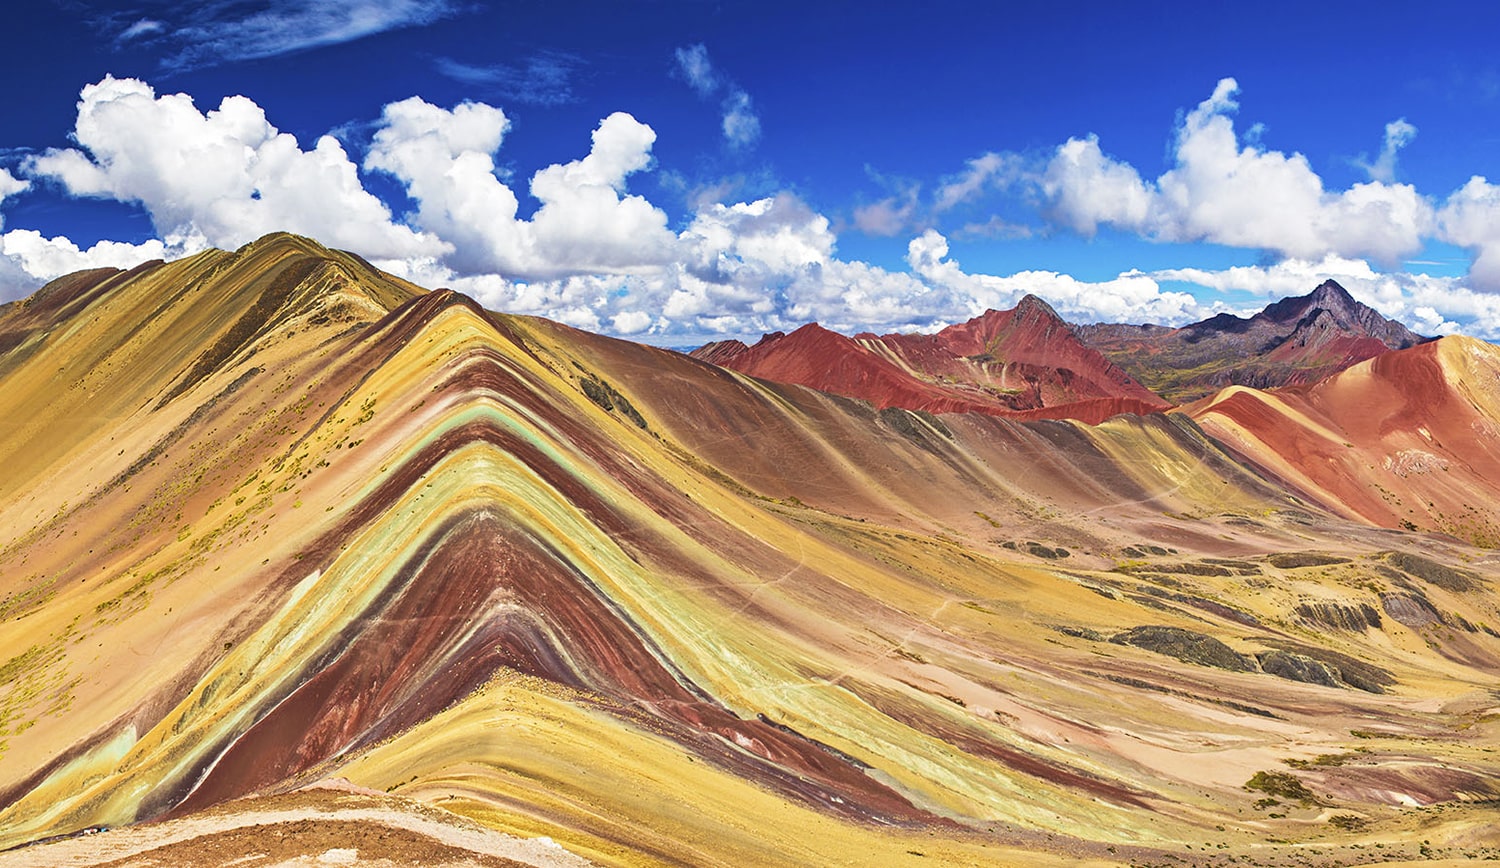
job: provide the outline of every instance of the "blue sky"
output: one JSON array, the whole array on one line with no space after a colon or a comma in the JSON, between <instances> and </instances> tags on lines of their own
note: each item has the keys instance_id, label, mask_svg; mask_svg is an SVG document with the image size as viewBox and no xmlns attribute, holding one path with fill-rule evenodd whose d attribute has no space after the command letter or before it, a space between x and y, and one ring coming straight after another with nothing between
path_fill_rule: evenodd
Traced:
<instances>
[{"instance_id":1,"label":"blue sky","mask_svg":"<svg viewBox=\"0 0 1500 868\"><path fill-rule=\"evenodd\" d=\"M429 286L454 286L498 309L546 315L586 328L674 346L793 327L812 318L846 331L932 329L1038 293L1074 321L1190 322L1223 310L1248 311L1334 276L1358 297L1425 333L1458 331L1500 340L1500 63L1488 42L1500 19L1486 4L1217 3L928 4L688 2L485 3L462 0L366 0L107 3L55 0L13 12L0 65L13 85L0 96L0 300L19 297L66 271L237 246L275 228L305 233Z\"/></svg>"}]
</instances>

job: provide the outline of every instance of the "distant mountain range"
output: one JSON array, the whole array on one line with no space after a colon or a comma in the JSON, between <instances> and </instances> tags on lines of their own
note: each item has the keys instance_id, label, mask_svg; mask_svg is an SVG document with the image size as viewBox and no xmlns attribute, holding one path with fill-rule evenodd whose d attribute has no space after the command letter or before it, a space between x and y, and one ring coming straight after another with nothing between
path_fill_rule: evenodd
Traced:
<instances>
[{"instance_id":1,"label":"distant mountain range","mask_svg":"<svg viewBox=\"0 0 1500 868\"><path fill-rule=\"evenodd\" d=\"M1152 412L1202 397L1229 384L1268 388L1313 382L1389 350L1411 347L1427 340L1354 299L1331 279L1307 295L1278 301L1247 319L1225 313L1178 329L1157 325L1069 325L1043 300L1029 294L1011 311L991 311L933 334L841 335L811 323L788 334L772 332L751 347L735 340L711 343L691 352L694 357L763 378L871 401L876 406L940 412L976 412L1024 418L1067 418L1094 423L1118 412Z\"/></svg>"},{"instance_id":2,"label":"distant mountain range","mask_svg":"<svg viewBox=\"0 0 1500 868\"><path fill-rule=\"evenodd\" d=\"M1407 348L1428 340L1353 298L1338 282L1327 280L1306 296L1282 299L1247 319L1226 313L1177 329L1148 325L1095 324L1076 327L1077 336L1086 344L1098 350L1173 404L1193 400L1231 384L1265 388L1314 382L1354 364L1392 350Z\"/></svg>"},{"instance_id":3,"label":"distant mountain range","mask_svg":"<svg viewBox=\"0 0 1500 868\"><path fill-rule=\"evenodd\" d=\"M1095 422L1119 412L1145 413L1170 406L1094 348L1082 344L1075 332L1045 301L1028 294L1012 311L991 311L933 334L861 334L849 339L812 323L789 334L771 333L751 347L737 341L714 342L691 353L695 357L756 376L871 401L877 408L896 407L934 412L976 412L1025 418L1066 417Z\"/></svg>"}]
</instances>

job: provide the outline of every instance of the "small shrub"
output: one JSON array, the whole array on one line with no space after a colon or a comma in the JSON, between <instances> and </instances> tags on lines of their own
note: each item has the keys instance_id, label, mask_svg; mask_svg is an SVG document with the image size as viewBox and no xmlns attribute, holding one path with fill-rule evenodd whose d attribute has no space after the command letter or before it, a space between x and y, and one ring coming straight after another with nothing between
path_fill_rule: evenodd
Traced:
<instances>
[{"instance_id":1,"label":"small shrub","mask_svg":"<svg viewBox=\"0 0 1500 868\"><path fill-rule=\"evenodd\" d=\"M1244 785L1247 790L1264 792L1269 795L1297 801L1306 806L1318 804L1319 801L1314 793L1294 775L1287 772L1273 771L1259 771Z\"/></svg>"}]
</instances>

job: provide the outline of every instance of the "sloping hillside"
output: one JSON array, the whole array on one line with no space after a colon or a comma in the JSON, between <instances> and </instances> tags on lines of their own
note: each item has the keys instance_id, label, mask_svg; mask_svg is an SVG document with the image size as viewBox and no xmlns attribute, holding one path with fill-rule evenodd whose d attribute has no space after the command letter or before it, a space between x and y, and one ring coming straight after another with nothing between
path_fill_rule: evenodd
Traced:
<instances>
[{"instance_id":1,"label":"sloping hillside","mask_svg":"<svg viewBox=\"0 0 1500 868\"><path fill-rule=\"evenodd\" d=\"M1327 509L1385 526L1441 531L1489 548L1500 545L1500 521L1495 518L1496 479L1500 479L1500 430L1495 423L1500 405L1500 348L1471 338L1452 336L1405 350L1380 355L1313 385L1263 392L1232 388L1184 409L1211 433Z\"/></svg>"},{"instance_id":2,"label":"sloping hillside","mask_svg":"<svg viewBox=\"0 0 1500 868\"><path fill-rule=\"evenodd\" d=\"M1013 311L993 311L933 334L841 335L811 323L788 334L772 333L751 347L734 340L709 344L693 352L694 357L758 377L869 401L879 410L892 407L931 412L973 412L1021 418L1066 418L1095 423L1121 412L1150 413L1170 406L1098 352L1081 344L1071 328L1042 300L1027 295Z\"/></svg>"},{"instance_id":3,"label":"sloping hillside","mask_svg":"<svg viewBox=\"0 0 1500 868\"><path fill-rule=\"evenodd\" d=\"M239 251L67 279L0 313L0 766L0 847L157 818L225 817L328 780L433 806L518 838L544 837L597 864L968 864L1161 862L1191 841L1193 861L1296 864L1308 850L1357 860L1377 841L1385 858L1496 853L1488 800L1500 798L1493 674L1500 662L1495 554L1448 537L1381 529L1379 517L1332 508L1248 448L1220 446L1187 414L1118 417L1099 426L881 408L539 320L491 314L451 291L424 292L304 239L272 235ZM1470 395L1468 424L1499 424L1492 362L1448 341L1433 346L1454 394ZM1494 498L1495 476L1478 469L1470 495ZM1395 376L1382 388L1424 390L1425 381ZM47 862L43 849L3 857Z\"/></svg>"}]
</instances>

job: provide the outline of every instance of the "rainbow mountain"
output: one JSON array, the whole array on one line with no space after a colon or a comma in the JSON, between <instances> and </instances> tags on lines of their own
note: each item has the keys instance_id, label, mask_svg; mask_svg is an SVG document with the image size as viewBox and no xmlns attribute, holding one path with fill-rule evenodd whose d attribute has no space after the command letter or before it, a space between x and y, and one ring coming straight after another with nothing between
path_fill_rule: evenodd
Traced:
<instances>
[{"instance_id":1,"label":"rainbow mountain","mask_svg":"<svg viewBox=\"0 0 1500 868\"><path fill-rule=\"evenodd\" d=\"M1319 382L1270 392L1235 386L1172 412L1116 415L1097 424L885 406L752 377L679 354L484 309L451 290L426 291L301 237L272 234L237 251L68 276L0 310L0 842L0 864L290 864L335 854L391 864L1198 864L1335 862L1500 855L1493 810L1500 796L1496 505L1500 500L1500 349L1457 336L1378 356Z\"/></svg>"}]
</instances>

